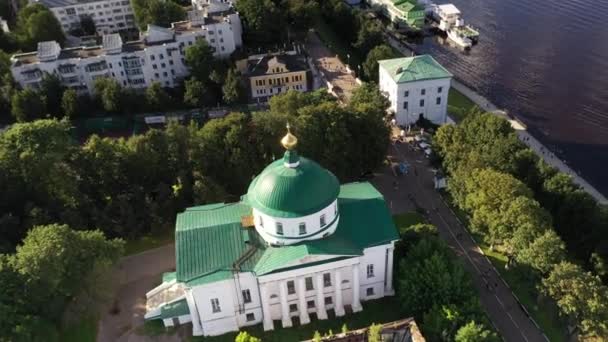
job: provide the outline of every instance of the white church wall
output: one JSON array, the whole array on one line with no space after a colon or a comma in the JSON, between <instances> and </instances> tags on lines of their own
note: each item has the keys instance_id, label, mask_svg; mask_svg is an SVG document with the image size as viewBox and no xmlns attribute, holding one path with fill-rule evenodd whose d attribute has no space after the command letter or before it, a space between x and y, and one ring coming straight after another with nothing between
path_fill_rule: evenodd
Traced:
<instances>
[{"instance_id":1,"label":"white church wall","mask_svg":"<svg viewBox=\"0 0 608 342\"><path fill-rule=\"evenodd\" d=\"M287 245L303 241L318 239L334 233L339 221L339 216L337 204L336 200L320 211L314 214L296 218L278 218L267 215L254 208L253 213L256 231L268 242L274 244L285 244ZM305 234L299 234L299 228L301 223L305 224L306 230ZM277 228L277 223L282 224L283 235L276 234ZM321 226L321 216L325 215L325 226Z\"/></svg>"}]
</instances>

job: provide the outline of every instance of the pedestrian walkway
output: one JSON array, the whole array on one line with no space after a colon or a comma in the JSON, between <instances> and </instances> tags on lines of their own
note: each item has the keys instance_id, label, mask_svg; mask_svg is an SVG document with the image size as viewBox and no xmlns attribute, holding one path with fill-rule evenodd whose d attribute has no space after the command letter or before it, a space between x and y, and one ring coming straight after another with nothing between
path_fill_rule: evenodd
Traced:
<instances>
[{"instance_id":1,"label":"pedestrian walkway","mask_svg":"<svg viewBox=\"0 0 608 342\"><path fill-rule=\"evenodd\" d=\"M508 120L516 131L520 140L526 144L542 158L548 164L571 176L574 182L580 186L601 204L608 204L608 199L566 164L565 160L562 160L553 153L526 130L526 126L520 121L508 116L506 112L498 108L487 99L476 92L455 78L453 78L451 86L474 102L481 109L502 117ZM405 55L408 56L414 53L412 49L397 40L392 36L388 34L385 37L390 45Z\"/></svg>"}]
</instances>

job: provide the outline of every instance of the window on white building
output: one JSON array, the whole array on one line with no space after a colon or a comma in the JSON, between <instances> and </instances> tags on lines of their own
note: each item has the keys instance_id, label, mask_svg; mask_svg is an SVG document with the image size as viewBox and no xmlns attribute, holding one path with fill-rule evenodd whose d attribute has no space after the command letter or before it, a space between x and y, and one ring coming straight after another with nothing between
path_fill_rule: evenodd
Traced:
<instances>
[{"instance_id":1,"label":"window on white building","mask_svg":"<svg viewBox=\"0 0 608 342\"><path fill-rule=\"evenodd\" d=\"M303 235L306 234L306 227L305 223L300 223L299 226L299 235Z\"/></svg>"},{"instance_id":2,"label":"window on white building","mask_svg":"<svg viewBox=\"0 0 608 342\"><path fill-rule=\"evenodd\" d=\"M405 91L404 92L404 97L408 97L409 95L409 91L407 90Z\"/></svg>"},{"instance_id":3,"label":"window on white building","mask_svg":"<svg viewBox=\"0 0 608 342\"><path fill-rule=\"evenodd\" d=\"M421 95L425 95L426 93L426 89L421 89Z\"/></svg>"},{"instance_id":4,"label":"window on white building","mask_svg":"<svg viewBox=\"0 0 608 342\"><path fill-rule=\"evenodd\" d=\"M288 295L289 295L295 294L295 282L292 280L288 281L287 282L287 291Z\"/></svg>"},{"instance_id":5,"label":"window on white building","mask_svg":"<svg viewBox=\"0 0 608 342\"><path fill-rule=\"evenodd\" d=\"M366 289L366 295L369 296L373 296L374 294L374 288L372 287L370 287Z\"/></svg>"},{"instance_id":6,"label":"window on white building","mask_svg":"<svg viewBox=\"0 0 608 342\"><path fill-rule=\"evenodd\" d=\"M259 225L262 227L264 227L263 219L262 216L259 216Z\"/></svg>"},{"instance_id":7,"label":"window on white building","mask_svg":"<svg viewBox=\"0 0 608 342\"><path fill-rule=\"evenodd\" d=\"M305 285L306 291L309 291L314 290L313 282L313 278L311 277L306 277L305 280Z\"/></svg>"},{"instance_id":8,"label":"window on white building","mask_svg":"<svg viewBox=\"0 0 608 342\"><path fill-rule=\"evenodd\" d=\"M282 223L278 222L276 224L276 234L279 235L283 235L283 228Z\"/></svg>"},{"instance_id":9,"label":"window on white building","mask_svg":"<svg viewBox=\"0 0 608 342\"><path fill-rule=\"evenodd\" d=\"M322 214L320 217L320 226L323 227L326 225L326 219L325 214Z\"/></svg>"},{"instance_id":10,"label":"window on white building","mask_svg":"<svg viewBox=\"0 0 608 342\"><path fill-rule=\"evenodd\" d=\"M334 215L337 215L338 211L337 204L336 202L334 205Z\"/></svg>"},{"instance_id":11,"label":"window on white building","mask_svg":"<svg viewBox=\"0 0 608 342\"><path fill-rule=\"evenodd\" d=\"M212 298L211 300L212 312L215 313L221 312L221 307L220 309L219 300L216 298Z\"/></svg>"},{"instance_id":12,"label":"window on white building","mask_svg":"<svg viewBox=\"0 0 608 342\"><path fill-rule=\"evenodd\" d=\"M76 13L75 9L73 8L66 8L66 14L69 15L75 15Z\"/></svg>"},{"instance_id":13,"label":"window on white building","mask_svg":"<svg viewBox=\"0 0 608 342\"><path fill-rule=\"evenodd\" d=\"M408 103L406 100L403 104L403 109L407 110L408 108Z\"/></svg>"},{"instance_id":14,"label":"window on white building","mask_svg":"<svg viewBox=\"0 0 608 342\"><path fill-rule=\"evenodd\" d=\"M330 287L332 285L331 282L331 274L329 273L324 273L323 275L323 279L324 287Z\"/></svg>"},{"instance_id":15,"label":"window on white building","mask_svg":"<svg viewBox=\"0 0 608 342\"><path fill-rule=\"evenodd\" d=\"M443 87L438 87L438 93L442 93Z\"/></svg>"},{"instance_id":16,"label":"window on white building","mask_svg":"<svg viewBox=\"0 0 608 342\"><path fill-rule=\"evenodd\" d=\"M250 303L252 302L251 297L250 290L248 289L244 290L242 290L243 302L246 303Z\"/></svg>"},{"instance_id":17,"label":"window on white building","mask_svg":"<svg viewBox=\"0 0 608 342\"><path fill-rule=\"evenodd\" d=\"M425 103L425 101L424 100L420 100L420 107L423 107Z\"/></svg>"},{"instance_id":18,"label":"window on white building","mask_svg":"<svg viewBox=\"0 0 608 342\"><path fill-rule=\"evenodd\" d=\"M253 321L255 320L255 316L254 313L247 313L246 316L246 321L251 322L249 321Z\"/></svg>"},{"instance_id":19,"label":"window on white building","mask_svg":"<svg viewBox=\"0 0 608 342\"><path fill-rule=\"evenodd\" d=\"M367 267L367 278L373 278L374 276L374 265L372 264L368 264Z\"/></svg>"},{"instance_id":20,"label":"window on white building","mask_svg":"<svg viewBox=\"0 0 608 342\"><path fill-rule=\"evenodd\" d=\"M309 300L311 301L307 301L307 308L310 309L315 308L315 301L313 300Z\"/></svg>"},{"instance_id":21,"label":"window on white building","mask_svg":"<svg viewBox=\"0 0 608 342\"><path fill-rule=\"evenodd\" d=\"M333 299L330 295L330 297L325 297L324 300L325 305L329 305L333 304Z\"/></svg>"},{"instance_id":22,"label":"window on white building","mask_svg":"<svg viewBox=\"0 0 608 342\"><path fill-rule=\"evenodd\" d=\"M439 105L441 104L441 97L437 97L436 100L436 104Z\"/></svg>"}]
</instances>

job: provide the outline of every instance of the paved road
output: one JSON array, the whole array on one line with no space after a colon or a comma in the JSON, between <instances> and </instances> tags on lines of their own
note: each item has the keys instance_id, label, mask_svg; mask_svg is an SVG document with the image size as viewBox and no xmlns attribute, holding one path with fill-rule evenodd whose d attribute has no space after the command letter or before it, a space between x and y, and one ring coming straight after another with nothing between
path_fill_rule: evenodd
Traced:
<instances>
[{"instance_id":1,"label":"paved road","mask_svg":"<svg viewBox=\"0 0 608 342\"><path fill-rule=\"evenodd\" d=\"M412 167L411 172L407 175L395 178L388 166L383 174L377 177L373 182L385 196L394 214L411 211L417 207L429 210L428 220L437 226L440 235L463 261L466 268L472 274L475 286L479 292L482 305L493 323L504 339L509 342L527 342L546 341L543 334L528 317L521 308L510 290L502 280L496 270L461 225L456 217L442 200L438 193L433 188L433 175L427 160L421 153L411 150L407 143L391 145L389 157L396 161L406 160ZM398 187L395 191L393 183L394 179L398 179ZM408 199L410 194L414 200Z\"/></svg>"},{"instance_id":2,"label":"paved road","mask_svg":"<svg viewBox=\"0 0 608 342\"><path fill-rule=\"evenodd\" d=\"M329 88L330 92L335 95L338 99L344 103L348 103L353 91L358 85L355 78L352 73L348 71L346 67L335 54L325 46L314 31L310 31L307 38L307 50L313 62L315 68L320 74L324 82L329 82L331 86Z\"/></svg>"}]
</instances>

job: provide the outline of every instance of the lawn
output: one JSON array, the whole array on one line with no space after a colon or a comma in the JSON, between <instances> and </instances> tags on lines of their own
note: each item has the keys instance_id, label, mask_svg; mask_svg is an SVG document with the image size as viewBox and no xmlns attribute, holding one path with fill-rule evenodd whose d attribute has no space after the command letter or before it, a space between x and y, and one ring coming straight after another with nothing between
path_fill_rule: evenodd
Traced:
<instances>
[{"instance_id":1,"label":"lawn","mask_svg":"<svg viewBox=\"0 0 608 342\"><path fill-rule=\"evenodd\" d=\"M476 107L476 104L471 100L460 92L453 88L450 88L449 92L448 103L448 111L450 115L456 122L460 122L465 118L468 113Z\"/></svg>"},{"instance_id":2,"label":"lawn","mask_svg":"<svg viewBox=\"0 0 608 342\"><path fill-rule=\"evenodd\" d=\"M282 329L280 320L274 322L275 331L264 332L261 324L249 328L241 329L254 336L260 338L265 342L270 342L299 341L309 339L313 337L315 331L319 331L322 335L326 333L330 330L334 333L339 333L343 324L347 324L349 330L367 327L374 323L384 323L408 317L402 313L398 301L391 297L387 297L380 299L362 303L363 307L363 311L353 314L348 314L342 317L335 317L332 310L328 311L329 319L320 321L313 318L310 324L292 328ZM233 342L238 333L235 332L213 337L192 337L191 341L202 342Z\"/></svg>"},{"instance_id":3,"label":"lawn","mask_svg":"<svg viewBox=\"0 0 608 342\"><path fill-rule=\"evenodd\" d=\"M167 228L161 232L144 236L140 238L133 240L127 240L125 248L125 255L130 255L135 254L151 249L163 246L168 244L174 242L174 230L171 228Z\"/></svg>"}]
</instances>

